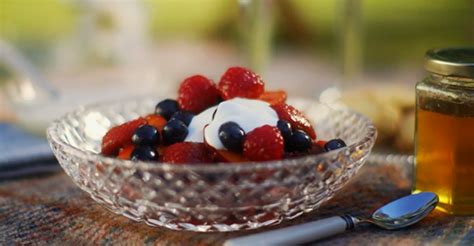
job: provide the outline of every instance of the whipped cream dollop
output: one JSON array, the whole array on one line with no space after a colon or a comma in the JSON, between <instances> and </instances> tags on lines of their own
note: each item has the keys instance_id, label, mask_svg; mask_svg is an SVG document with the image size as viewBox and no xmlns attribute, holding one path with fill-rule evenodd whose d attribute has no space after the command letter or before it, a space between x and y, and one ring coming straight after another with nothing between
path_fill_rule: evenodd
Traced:
<instances>
[{"instance_id":1,"label":"whipped cream dollop","mask_svg":"<svg viewBox=\"0 0 474 246\"><path fill-rule=\"evenodd\" d=\"M260 100L256 100L239 98L235 98L223 102L200 113L193 118L188 128L188 134L185 141L194 142L204 142L204 139L211 146L217 149L225 149L225 148L219 138L218 133L220 126L225 123L231 121L236 123L247 133L261 126L266 125L276 126L279 119L277 113L270 106L270 104Z\"/></svg>"},{"instance_id":2,"label":"whipped cream dollop","mask_svg":"<svg viewBox=\"0 0 474 246\"><path fill-rule=\"evenodd\" d=\"M202 143L204 139L204 134L203 130L206 125L210 124L211 123L213 114L218 107L219 106L214 106L207 109L199 114L194 116L191 121L188 127L188 134L185 140L187 142L200 142Z\"/></svg>"}]
</instances>

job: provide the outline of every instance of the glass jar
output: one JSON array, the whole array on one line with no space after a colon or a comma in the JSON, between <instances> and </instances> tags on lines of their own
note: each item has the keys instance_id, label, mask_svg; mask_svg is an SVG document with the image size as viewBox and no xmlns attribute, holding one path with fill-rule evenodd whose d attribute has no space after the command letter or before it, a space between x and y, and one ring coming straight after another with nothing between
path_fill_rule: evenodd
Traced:
<instances>
[{"instance_id":1,"label":"glass jar","mask_svg":"<svg viewBox=\"0 0 474 246\"><path fill-rule=\"evenodd\" d=\"M416 157L415 186L415 191L431 191L439 194L439 203L438 208L448 213L455 214L474 214L474 48L453 48L428 51L425 56L425 69L431 73L416 85L416 111L415 152Z\"/></svg>"}]
</instances>

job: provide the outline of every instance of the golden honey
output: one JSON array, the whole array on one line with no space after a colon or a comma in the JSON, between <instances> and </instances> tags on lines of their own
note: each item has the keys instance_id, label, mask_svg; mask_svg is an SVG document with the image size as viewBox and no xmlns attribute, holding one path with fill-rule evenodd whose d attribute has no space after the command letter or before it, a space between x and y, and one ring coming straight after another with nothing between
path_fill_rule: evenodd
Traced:
<instances>
[{"instance_id":1,"label":"golden honey","mask_svg":"<svg viewBox=\"0 0 474 246\"><path fill-rule=\"evenodd\" d=\"M415 192L422 191L431 191L437 193L439 197L438 209L452 214L467 215L474 215L474 80L472 76L474 72L467 69L458 70L466 63L474 65L474 50L461 52L462 61L453 61L455 57L460 55L458 50L449 50L441 55L427 52L427 70L433 73L417 84L416 90L417 98L417 108L415 142L415 155L416 159L415 174ZM444 62L437 64L440 59ZM472 61L468 56L472 55ZM449 67L450 63L454 67Z\"/></svg>"},{"instance_id":2,"label":"golden honey","mask_svg":"<svg viewBox=\"0 0 474 246\"><path fill-rule=\"evenodd\" d=\"M423 191L431 191L437 193L440 199L440 208L450 213L461 214L471 214L474 210L474 117L465 117L453 115L449 115L422 109L418 110L417 137L416 170L416 190Z\"/></svg>"}]
</instances>

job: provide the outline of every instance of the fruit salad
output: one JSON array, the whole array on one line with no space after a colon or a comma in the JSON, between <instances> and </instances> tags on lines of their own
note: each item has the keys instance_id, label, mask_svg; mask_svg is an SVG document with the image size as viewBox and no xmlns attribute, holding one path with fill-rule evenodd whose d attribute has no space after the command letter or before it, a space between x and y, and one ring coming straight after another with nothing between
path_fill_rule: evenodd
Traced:
<instances>
[{"instance_id":1,"label":"fruit salad","mask_svg":"<svg viewBox=\"0 0 474 246\"><path fill-rule=\"evenodd\" d=\"M318 154L346 147L345 143L342 139L320 140L311 123L300 110L286 103L287 95L284 90L266 91L264 82L259 75L243 67L232 67L227 69L217 84L205 76L195 75L187 78L180 84L177 98L161 100L155 107L155 112L114 127L103 136L101 154L126 160L158 162L178 164L253 162L278 160L312 154Z\"/></svg>"}]
</instances>

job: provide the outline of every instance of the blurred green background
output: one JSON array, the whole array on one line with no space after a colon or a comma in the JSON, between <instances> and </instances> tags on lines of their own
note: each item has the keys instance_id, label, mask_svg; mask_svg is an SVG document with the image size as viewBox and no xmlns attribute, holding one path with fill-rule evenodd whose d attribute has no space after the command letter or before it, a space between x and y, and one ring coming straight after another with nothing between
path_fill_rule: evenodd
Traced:
<instances>
[{"instance_id":1,"label":"blurred green background","mask_svg":"<svg viewBox=\"0 0 474 246\"><path fill-rule=\"evenodd\" d=\"M361 14L361 30L364 62L370 66L380 66L386 64L402 64L418 58L427 48L448 46L471 45L473 41L474 25L473 2L469 0L431 0L410 0L388 1L365 0L360 2ZM53 0L0 0L0 28L1 36L15 44L35 59L47 55L47 48L74 32L78 25L79 16L88 10L81 1ZM231 42L238 42L239 4L235 1L209 0L145 0L150 32L152 39L172 38L179 37L221 40ZM274 0L274 49L284 46L316 50L330 56L337 52L338 22L341 14L339 6L342 1L326 0ZM97 17L97 23L105 29L114 28L113 20L108 20L106 11L102 16ZM118 4L128 4L124 1L114 1Z\"/></svg>"}]
</instances>

